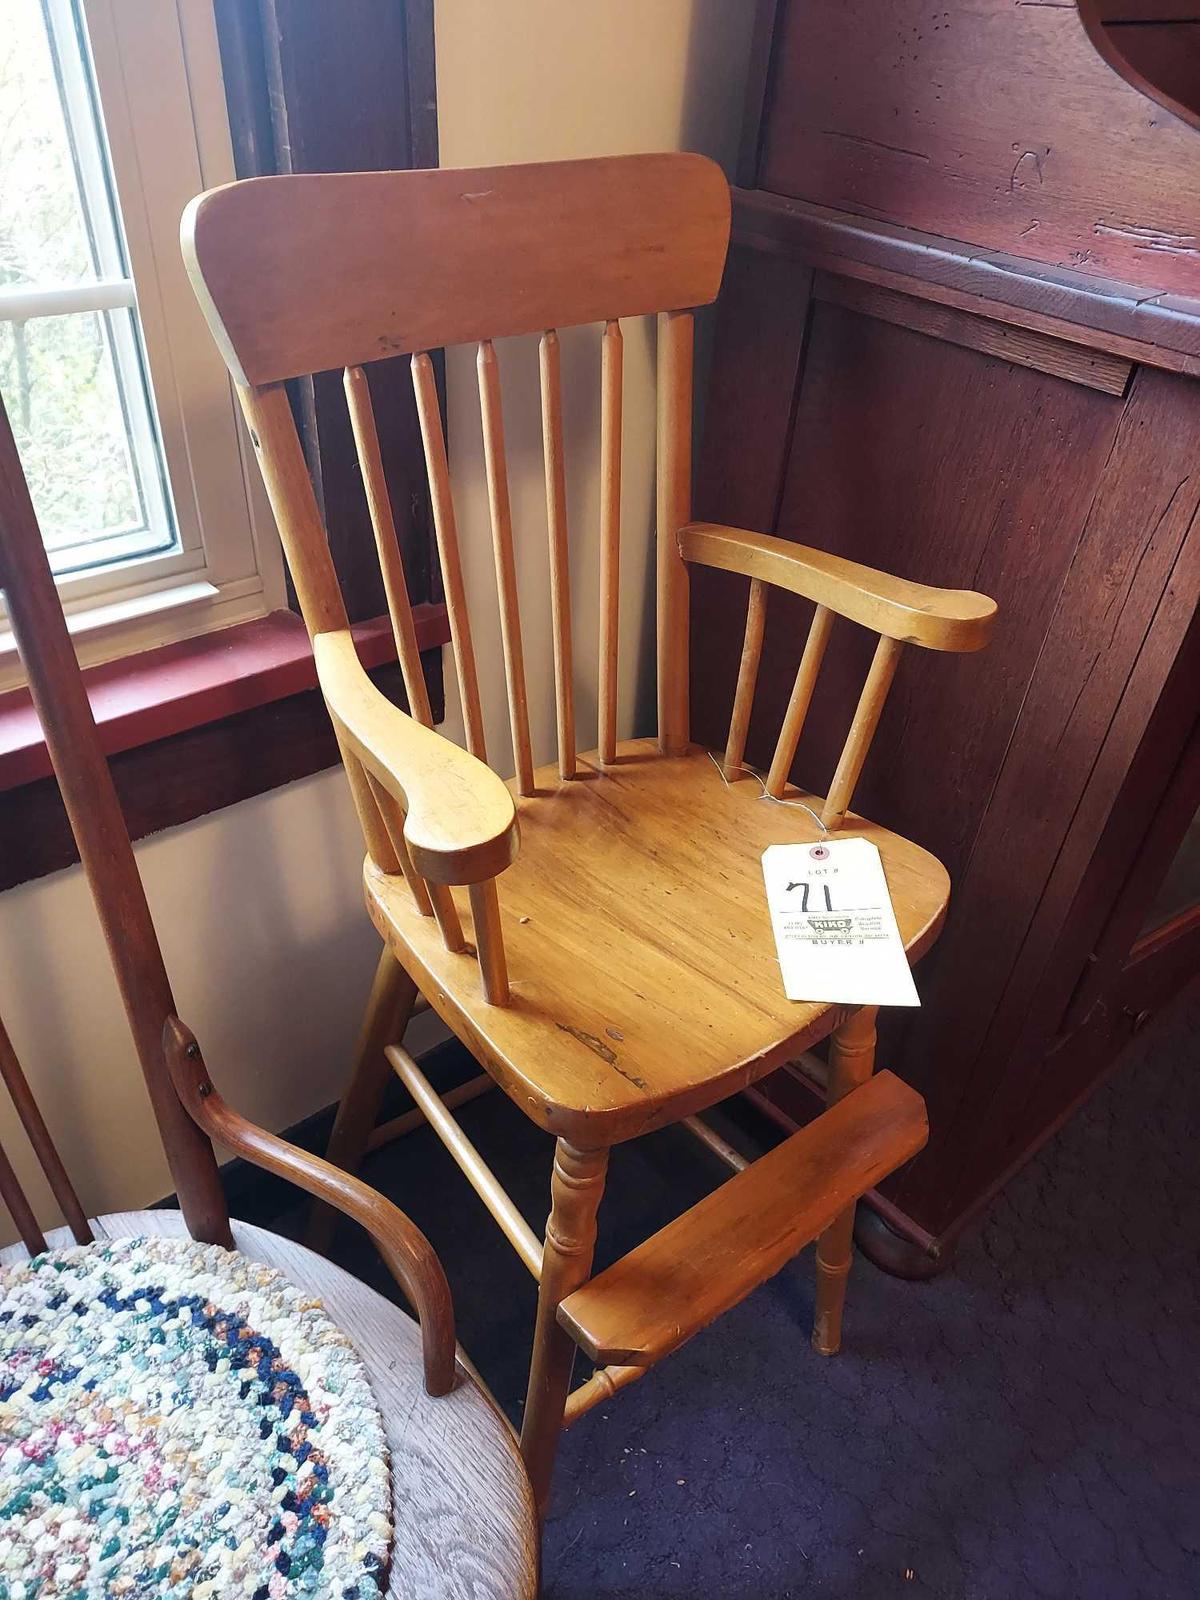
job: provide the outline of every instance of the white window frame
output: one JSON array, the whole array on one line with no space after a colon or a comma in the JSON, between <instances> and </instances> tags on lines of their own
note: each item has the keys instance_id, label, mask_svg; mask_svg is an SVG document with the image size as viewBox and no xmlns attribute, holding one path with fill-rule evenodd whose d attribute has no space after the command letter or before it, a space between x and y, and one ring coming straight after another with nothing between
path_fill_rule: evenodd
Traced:
<instances>
[{"instance_id":1,"label":"white window frame","mask_svg":"<svg viewBox=\"0 0 1200 1600\"><path fill-rule=\"evenodd\" d=\"M179 216L193 195L235 176L212 0L78 0L88 37L169 482L179 540L174 550L59 578L59 590L80 657L87 665L257 617L286 603L281 549L230 381L188 281L179 245ZM23 681L0 598L0 690ZM78 287L94 294L105 287L92 282Z\"/></svg>"}]
</instances>

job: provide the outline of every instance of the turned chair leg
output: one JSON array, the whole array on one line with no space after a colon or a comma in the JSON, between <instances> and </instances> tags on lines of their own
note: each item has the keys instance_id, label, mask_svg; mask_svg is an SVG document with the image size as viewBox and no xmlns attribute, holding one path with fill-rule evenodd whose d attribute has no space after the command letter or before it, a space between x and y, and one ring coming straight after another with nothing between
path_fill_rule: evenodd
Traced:
<instances>
[{"instance_id":1,"label":"turned chair leg","mask_svg":"<svg viewBox=\"0 0 1200 1600\"><path fill-rule=\"evenodd\" d=\"M848 1276L852 1260L855 1205L844 1210L819 1237L816 1255L816 1302L812 1340L813 1348L822 1355L835 1355L841 1346L842 1321ZM848 1013L831 1036L827 1103L831 1106L869 1079L874 1067L877 1007L864 1007Z\"/></svg>"},{"instance_id":2,"label":"turned chair leg","mask_svg":"<svg viewBox=\"0 0 1200 1600\"><path fill-rule=\"evenodd\" d=\"M385 944L377 966L349 1079L340 1101L325 1158L345 1171L356 1172L365 1152L393 1071L384 1054L385 1047L401 1041L417 996L416 984ZM327 1251L339 1214L324 1202L316 1201L310 1211L307 1245L318 1252Z\"/></svg>"},{"instance_id":3,"label":"turned chair leg","mask_svg":"<svg viewBox=\"0 0 1200 1600\"><path fill-rule=\"evenodd\" d=\"M520 1444L540 1515L544 1517L576 1351L575 1343L557 1321L557 1305L589 1279L595 1246L597 1212L604 1189L608 1158L608 1150L580 1150L558 1139L551 1184L552 1206L546 1229L531 1366Z\"/></svg>"}]
</instances>

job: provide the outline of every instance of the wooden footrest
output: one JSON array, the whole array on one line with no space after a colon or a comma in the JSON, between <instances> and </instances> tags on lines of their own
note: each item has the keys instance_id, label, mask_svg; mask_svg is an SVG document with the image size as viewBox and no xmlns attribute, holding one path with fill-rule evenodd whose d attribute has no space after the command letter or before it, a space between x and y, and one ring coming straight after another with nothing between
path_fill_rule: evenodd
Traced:
<instances>
[{"instance_id":1,"label":"wooden footrest","mask_svg":"<svg viewBox=\"0 0 1200 1600\"><path fill-rule=\"evenodd\" d=\"M591 1359L601 1365L651 1366L739 1302L824 1231L842 1211L925 1145L928 1129L923 1098L888 1071L882 1071L561 1302L558 1320Z\"/></svg>"}]
</instances>

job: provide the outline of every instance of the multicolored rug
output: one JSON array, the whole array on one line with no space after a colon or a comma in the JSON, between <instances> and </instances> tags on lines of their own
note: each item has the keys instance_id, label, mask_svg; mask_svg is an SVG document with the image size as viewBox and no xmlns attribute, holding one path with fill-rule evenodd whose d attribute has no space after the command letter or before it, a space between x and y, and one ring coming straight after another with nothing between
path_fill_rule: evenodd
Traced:
<instances>
[{"instance_id":1,"label":"multicolored rug","mask_svg":"<svg viewBox=\"0 0 1200 1600\"><path fill-rule=\"evenodd\" d=\"M390 1545L390 1488L384 1432L361 1361L318 1302L308 1299L277 1271L215 1246L152 1237L51 1251L0 1273L0 1600L184 1600L290 1600L298 1596L378 1600Z\"/></svg>"}]
</instances>

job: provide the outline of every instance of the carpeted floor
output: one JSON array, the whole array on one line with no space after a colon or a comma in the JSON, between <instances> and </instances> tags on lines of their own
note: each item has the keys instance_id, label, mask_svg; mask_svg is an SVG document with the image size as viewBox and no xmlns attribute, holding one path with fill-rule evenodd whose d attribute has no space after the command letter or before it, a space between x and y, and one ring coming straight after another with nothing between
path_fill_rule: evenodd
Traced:
<instances>
[{"instance_id":1,"label":"carpeted floor","mask_svg":"<svg viewBox=\"0 0 1200 1600\"><path fill-rule=\"evenodd\" d=\"M811 1251L650 1375L566 1435L545 1542L545 1592L549 1600L820 1596L1086 1600L1179 1600L1200 1595L1200 997L1139 1036L1119 1074L1009 1187L939 1279L923 1286L895 1281L860 1261L851 1278L844 1354L826 1362L810 1353ZM366 1175L413 1215L443 1255L455 1294L461 1339L512 1418L519 1419L534 1303L533 1284L433 1135L424 1131L376 1154ZM601 1223L600 1264L614 1258L724 1178L725 1170L685 1134L666 1132L615 1152ZM545 1221L550 1143L497 1094L466 1107L461 1119L537 1228ZM343 1232L338 1258L386 1291L387 1275Z\"/></svg>"}]
</instances>

